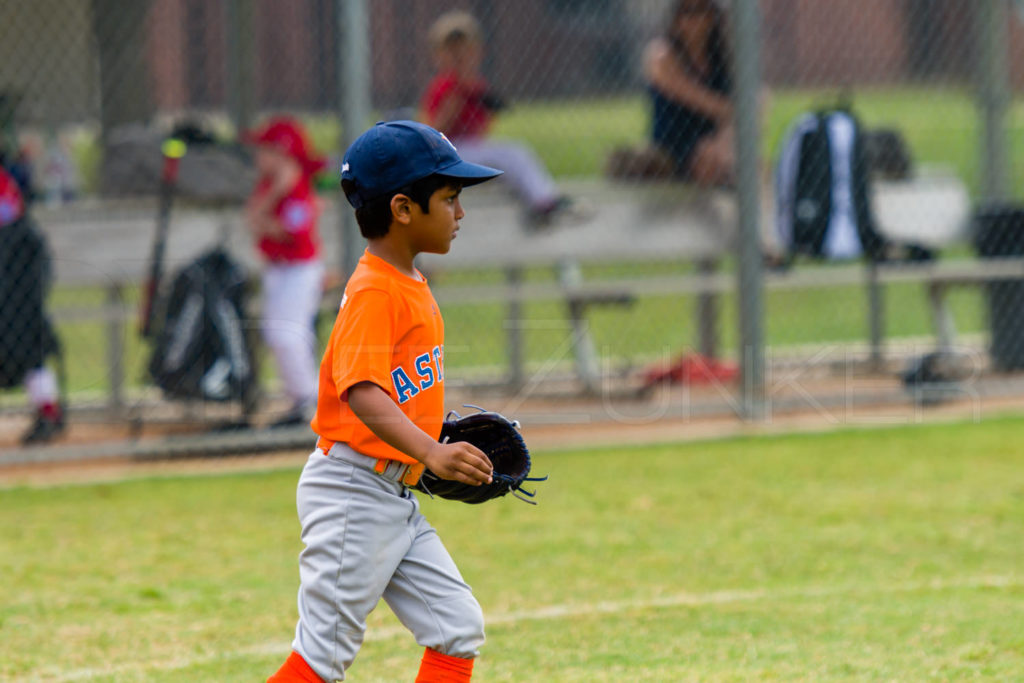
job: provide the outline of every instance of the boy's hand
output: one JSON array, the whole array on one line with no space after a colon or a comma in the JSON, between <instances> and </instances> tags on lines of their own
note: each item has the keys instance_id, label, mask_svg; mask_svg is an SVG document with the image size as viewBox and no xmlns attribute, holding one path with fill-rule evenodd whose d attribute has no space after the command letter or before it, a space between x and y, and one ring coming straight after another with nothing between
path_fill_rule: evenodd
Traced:
<instances>
[{"instance_id":1,"label":"boy's hand","mask_svg":"<svg viewBox=\"0 0 1024 683\"><path fill-rule=\"evenodd\" d=\"M372 382L359 382L348 389L348 401L355 415L384 442L420 461L439 478L474 486L492 483L493 466L487 455L476 446L465 441L451 442L439 442L415 425L399 408L384 390Z\"/></svg>"},{"instance_id":2,"label":"boy's hand","mask_svg":"<svg viewBox=\"0 0 1024 683\"><path fill-rule=\"evenodd\" d=\"M491 484L493 467L485 453L478 448L467 442L456 442L454 443L437 443L427 453L423 460L424 465L442 479L453 480L472 485Z\"/></svg>"}]
</instances>

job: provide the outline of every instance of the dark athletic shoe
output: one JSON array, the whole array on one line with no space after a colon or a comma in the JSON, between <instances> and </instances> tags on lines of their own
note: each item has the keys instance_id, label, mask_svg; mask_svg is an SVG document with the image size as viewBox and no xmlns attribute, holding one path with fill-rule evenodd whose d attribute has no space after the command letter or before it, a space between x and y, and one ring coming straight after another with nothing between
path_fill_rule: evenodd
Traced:
<instances>
[{"instance_id":1,"label":"dark athletic shoe","mask_svg":"<svg viewBox=\"0 0 1024 683\"><path fill-rule=\"evenodd\" d=\"M62 416L58 416L46 415L40 412L36 415L36 420L26 433L22 436L21 441L22 445L29 445L46 443L51 441L62 435L65 430L65 424Z\"/></svg>"},{"instance_id":2,"label":"dark athletic shoe","mask_svg":"<svg viewBox=\"0 0 1024 683\"><path fill-rule=\"evenodd\" d=\"M581 224L593 218L593 209L578 200L563 196L561 196L542 207L536 207L528 212L527 228L532 231L540 231L551 228Z\"/></svg>"}]
</instances>

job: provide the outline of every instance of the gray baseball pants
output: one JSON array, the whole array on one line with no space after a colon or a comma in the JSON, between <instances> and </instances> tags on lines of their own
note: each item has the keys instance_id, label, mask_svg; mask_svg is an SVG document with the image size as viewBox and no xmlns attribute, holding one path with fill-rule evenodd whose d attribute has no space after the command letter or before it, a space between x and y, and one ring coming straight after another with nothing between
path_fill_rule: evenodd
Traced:
<instances>
[{"instance_id":1,"label":"gray baseball pants","mask_svg":"<svg viewBox=\"0 0 1024 683\"><path fill-rule=\"evenodd\" d=\"M292 648L326 681L341 681L363 642L367 616L382 598L420 645L454 657L475 658L484 640L483 612L436 532L420 512L418 500L407 487L388 478L401 479L401 471L391 476L392 467L382 475L372 470L376 460L355 452L345 444L335 444L326 456L319 448L309 458L300 477L297 492L297 507L305 548L300 554L299 619Z\"/></svg>"}]
</instances>

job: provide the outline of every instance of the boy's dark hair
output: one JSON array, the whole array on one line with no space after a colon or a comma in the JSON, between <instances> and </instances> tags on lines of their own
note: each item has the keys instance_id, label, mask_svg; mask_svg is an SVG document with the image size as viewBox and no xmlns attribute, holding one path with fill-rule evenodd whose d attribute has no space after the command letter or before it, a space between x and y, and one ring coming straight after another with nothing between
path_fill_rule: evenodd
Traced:
<instances>
[{"instance_id":1,"label":"boy's dark hair","mask_svg":"<svg viewBox=\"0 0 1024 683\"><path fill-rule=\"evenodd\" d=\"M438 174L431 174L408 185L371 200L355 211L356 220L363 238L370 239L384 237L389 231L392 219L390 202L394 196L400 194L406 195L421 208L424 213L429 213L430 198L438 190L445 187L460 187L462 183L458 179ZM353 188L350 180L342 180L342 187L347 195Z\"/></svg>"}]
</instances>

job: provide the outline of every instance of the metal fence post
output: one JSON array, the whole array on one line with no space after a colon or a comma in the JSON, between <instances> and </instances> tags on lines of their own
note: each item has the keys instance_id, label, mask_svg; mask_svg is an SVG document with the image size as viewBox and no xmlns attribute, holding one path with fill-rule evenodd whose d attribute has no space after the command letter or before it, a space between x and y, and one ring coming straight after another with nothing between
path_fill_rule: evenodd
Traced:
<instances>
[{"instance_id":1,"label":"metal fence post","mask_svg":"<svg viewBox=\"0 0 1024 683\"><path fill-rule=\"evenodd\" d=\"M124 356L125 350L124 343L125 337L123 285L117 281L107 285L105 301L105 315L107 322L107 370L109 386L108 410L116 417L122 413L124 405Z\"/></svg>"},{"instance_id":2,"label":"metal fence post","mask_svg":"<svg viewBox=\"0 0 1024 683\"><path fill-rule=\"evenodd\" d=\"M734 12L733 37L736 58L735 71L735 104L738 204L739 208L738 279L742 418L749 420L762 419L765 411L762 282L762 259L760 229L760 178L759 126L760 52L759 26L760 16L757 0L738 0L733 3Z\"/></svg>"},{"instance_id":3,"label":"metal fence post","mask_svg":"<svg viewBox=\"0 0 1024 683\"><path fill-rule=\"evenodd\" d=\"M1004 0L980 0L976 5L976 58L979 87L977 101L981 116L980 165L982 175L980 188L982 198L988 201L1007 200L1008 187L1007 140L1005 122L1008 105L1008 5Z\"/></svg>"},{"instance_id":4,"label":"metal fence post","mask_svg":"<svg viewBox=\"0 0 1024 683\"><path fill-rule=\"evenodd\" d=\"M710 358L716 357L719 353L718 332L717 326L719 321L719 300L720 294L714 291L702 291L697 294L697 314L696 318L698 351L703 355ZM711 281L718 269L718 260L714 258L701 258L696 265L698 275Z\"/></svg>"},{"instance_id":5,"label":"metal fence post","mask_svg":"<svg viewBox=\"0 0 1024 683\"><path fill-rule=\"evenodd\" d=\"M101 137L105 144L112 130L122 125L148 121L155 109L147 79L145 52L145 25L150 2L123 3L116 0L91 0L93 28L100 76L99 86Z\"/></svg>"},{"instance_id":6,"label":"metal fence post","mask_svg":"<svg viewBox=\"0 0 1024 683\"><path fill-rule=\"evenodd\" d=\"M341 155L362 132L370 113L371 102L370 21L367 0L336 0L339 44L337 50L338 70L341 80L339 90L339 109L341 116L342 133L341 138ZM340 198L341 236L342 253L340 262L344 278L348 278L355 269L362 250L362 242L355 219L344 198Z\"/></svg>"},{"instance_id":7,"label":"metal fence post","mask_svg":"<svg viewBox=\"0 0 1024 683\"><path fill-rule=\"evenodd\" d=\"M508 384L511 391L518 392L522 389L525 383L525 353L523 327L523 302L516 296L523 283L524 275L522 266L515 265L505 269L506 283L512 296L508 304L506 315L508 355Z\"/></svg>"},{"instance_id":8,"label":"metal fence post","mask_svg":"<svg viewBox=\"0 0 1024 683\"><path fill-rule=\"evenodd\" d=\"M883 367L884 359L885 307L883 286L879 278L879 269L877 261L873 259L869 259L867 270L868 317L869 323L870 363L873 370L880 371Z\"/></svg>"},{"instance_id":9,"label":"metal fence post","mask_svg":"<svg viewBox=\"0 0 1024 683\"><path fill-rule=\"evenodd\" d=\"M226 59L228 98L227 104L231 119L238 134L247 129L252 121L254 105L253 96L253 71L254 67L252 41L254 4L249 0L229 0L227 4L227 19L226 36L227 40Z\"/></svg>"}]
</instances>

